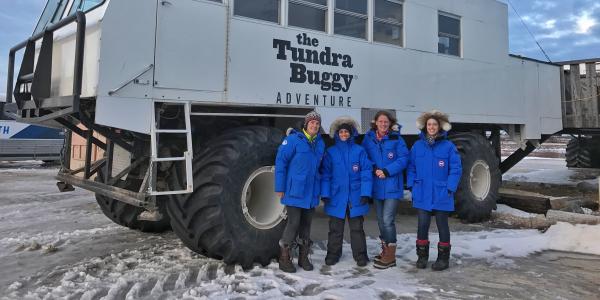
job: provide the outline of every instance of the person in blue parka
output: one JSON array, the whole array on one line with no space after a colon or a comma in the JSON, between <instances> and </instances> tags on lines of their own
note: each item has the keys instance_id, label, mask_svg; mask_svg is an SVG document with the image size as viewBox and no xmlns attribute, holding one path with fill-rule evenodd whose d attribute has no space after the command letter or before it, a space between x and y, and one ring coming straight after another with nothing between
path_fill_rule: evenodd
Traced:
<instances>
[{"instance_id":1,"label":"person in blue parka","mask_svg":"<svg viewBox=\"0 0 600 300\"><path fill-rule=\"evenodd\" d=\"M447 132L451 129L451 125L446 114L434 110L422 114L417 121L417 127L421 131L419 140L412 146L410 154L410 161L407 171L407 185L412 192L413 205L418 211L418 230L416 243L418 260L417 268L426 268L429 255L429 246L428 233L432 214L435 216L439 234L438 255L436 262L432 265L432 269L437 270L447 269L449 265L450 245L450 233L448 223L448 217L450 212L454 211L454 195L459 185L462 173L461 158L455 146L447 137Z\"/></svg>"},{"instance_id":2,"label":"person in blue parka","mask_svg":"<svg viewBox=\"0 0 600 300\"><path fill-rule=\"evenodd\" d=\"M395 218L398 206L399 200L403 198L404 188L403 172L408 164L409 154L406 144L400 134L400 127L396 122L396 118L390 113L386 111L378 111L372 122L372 129L366 133L362 145L368 153L369 158L373 163L373 197L376 209L382 249L381 254L375 256L374 267L381 269L392 267L396 265L396 235Z\"/></svg>"},{"instance_id":3,"label":"person in blue parka","mask_svg":"<svg viewBox=\"0 0 600 300\"><path fill-rule=\"evenodd\" d=\"M275 165L275 191L281 199L281 203L286 206L287 214L287 223L280 241L280 250L279 265L280 269L286 272L296 272L291 257L291 249L296 243L296 239L298 235L299 255L297 264L305 270L312 270L313 266L308 257L311 245L310 234L311 225L314 209L319 203L321 179L319 171L325 149L325 145L319 134L321 118L317 112L313 111L306 115L304 125L301 130L288 129L288 134L278 149Z\"/></svg>"},{"instance_id":4,"label":"person in blue parka","mask_svg":"<svg viewBox=\"0 0 600 300\"><path fill-rule=\"evenodd\" d=\"M350 228L350 237L353 256L358 266L365 266L368 262L365 233L363 227L363 216L369 212L369 201L372 191L372 166L364 148L354 142L355 137L358 136L358 126L356 121L349 117L340 117L333 122L330 128L330 136L335 139L335 144L327 149L322 165L322 179L321 196L324 203L325 213L330 216L327 250L325 261L326 265L335 265L341 258L345 220L347 217Z\"/></svg>"}]
</instances>

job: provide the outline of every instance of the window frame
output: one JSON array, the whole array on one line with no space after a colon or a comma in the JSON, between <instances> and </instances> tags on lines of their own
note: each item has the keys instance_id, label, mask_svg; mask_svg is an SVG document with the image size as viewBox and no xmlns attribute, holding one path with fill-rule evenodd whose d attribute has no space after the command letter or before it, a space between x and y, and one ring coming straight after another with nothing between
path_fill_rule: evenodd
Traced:
<instances>
[{"instance_id":1,"label":"window frame","mask_svg":"<svg viewBox=\"0 0 600 300\"><path fill-rule=\"evenodd\" d=\"M320 33L328 34L329 28L330 19L329 14L329 2L334 0L325 0L327 4L323 5L304 0L285 0L286 10L286 24L288 28L293 28L297 29L308 30ZM301 26L291 25L289 23L291 9L290 8L290 4L300 5L312 8L319 9L325 12L325 26L323 31L315 29L302 27Z\"/></svg>"},{"instance_id":2,"label":"window frame","mask_svg":"<svg viewBox=\"0 0 600 300\"><path fill-rule=\"evenodd\" d=\"M363 41L370 41L370 36L372 35L373 29L370 25L371 12L369 8L370 4L368 3L373 0L365 0L367 5L367 9L365 14L349 11L342 9L337 8L336 4L337 0L327 0L332 2L333 6L333 15L332 30L331 34L337 36L355 39ZM337 13L347 16L363 19L365 22L365 38L341 34L335 32L335 21Z\"/></svg>"},{"instance_id":3,"label":"window frame","mask_svg":"<svg viewBox=\"0 0 600 300\"><path fill-rule=\"evenodd\" d=\"M371 28L372 42L376 44L380 44L404 48L405 46L405 29L404 25L405 13L405 4L403 0L383 0L400 5L402 10L401 21L378 18L376 15L376 0L372 0L373 4L372 15L373 20ZM401 35L401 45L380 41L375 41L375 23L381 23L396 26L400 26Z\"/></svg>"},{"instance_id":4,"label":"window frame","mask_svg":"<svg viewBox=\"0 0 600 300\"><path fill-rule=\"evenodd\" d=\"M438 11L437 17L438 33L438 45L439 43L439 38L442 37L453 38L458 40L458 54L444 53L440 52L438 47L438 54L455 57L462 58L463 56L462 33L463 32L462 27L462 20L461 16L455 14L449 13L442 11ZM458 27L459 31L459 35L457 36L453 34L440 31L440 24L439 20L440 16L442 16L453 19L457 20L459 22Z\"/></svg>"}]
</instances>

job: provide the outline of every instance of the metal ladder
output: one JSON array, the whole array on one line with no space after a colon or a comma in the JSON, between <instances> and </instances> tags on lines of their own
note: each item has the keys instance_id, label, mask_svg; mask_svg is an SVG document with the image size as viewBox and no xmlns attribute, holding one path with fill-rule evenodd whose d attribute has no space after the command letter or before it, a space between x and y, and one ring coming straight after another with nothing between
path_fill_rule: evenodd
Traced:
<instances>
[{"instance_id":1,"label":"metal ladder","mask_svg":"<svg viewBox=\"0 0 600 300\"><path fill-rule=\"evenodd\" d=\"M191 132L190 117L191 107L189 102L167 101L155 101L153 105L152 123L151 130L151 146L150 175L148 187L148 191L151 196L157 196L189 193L193 191L193 177L192 162L193 154ZM185 177L186 179L185 188L180 190L168 190L158 191L156 181L158 164L168 162L180 162L185 161ZM183 107L185 122L185 129L160 129L160 111L156 110L156 103L167 103L168 105L181 106ZM186 151L183 152L183 156L173 157L159 157L159 134L186 134ZM157 121L157 114L159 118Z\"/></svg>"}]
</instances>

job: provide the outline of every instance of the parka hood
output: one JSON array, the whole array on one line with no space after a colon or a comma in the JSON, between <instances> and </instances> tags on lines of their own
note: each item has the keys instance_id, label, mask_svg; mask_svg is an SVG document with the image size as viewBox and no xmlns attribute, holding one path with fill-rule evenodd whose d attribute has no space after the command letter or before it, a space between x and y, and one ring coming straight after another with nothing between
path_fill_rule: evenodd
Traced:
<instances>
[{"instance_id":1,"label":"parka hood","mask_svg":"<svg viewBox=\"0 0 600 300\"><path fill-rule=\"evenodd\" d=\"M360 127L359 125L352 117L348 116L342 116L337 118L337 119L333 121L330 127L330 134L329 132L330 137L335 138L340 125L345 124L350 124L354 129L354 131L352 135L354 136L358 135L358 131L360 131Z\"/></svg>"},{"instance_id":2,"label":"parka hood","mask_svg":"<svg viewBox=\"0 0 600 300\"><path fill-rule=\"evenodd\" d=\"M440 124L440 130L446 131L450 131L452 127L447 114L437 110L431 110L423 113L417 118L416 125L419 130L424 130L428 119L433 118L437 120Z\"/></svg>"}]
</instances>

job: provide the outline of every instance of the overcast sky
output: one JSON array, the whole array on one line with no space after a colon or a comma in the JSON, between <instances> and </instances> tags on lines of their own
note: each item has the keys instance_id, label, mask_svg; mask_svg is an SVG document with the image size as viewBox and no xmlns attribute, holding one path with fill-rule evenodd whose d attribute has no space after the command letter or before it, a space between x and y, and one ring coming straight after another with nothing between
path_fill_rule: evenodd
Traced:
<instances>
[{"instance_id":1,"label":"overcast sky","mask_svg":"<svg viewBox=\"0 0 600 300\"><path fill-rule=\"evenodd\" d=\"M560 61L600 57L600 0L510 0L529 28L536 37L552 61ZM28 37L32 32L46 1L42 0L0 0L0 98L4 95L6 86L7 56L9 49L14 45ZM510 53L546 60L536 44L510 6L509 9L509 27ZM509 0L499 0L507 3Z\"/></svg>"}]
</instances>

